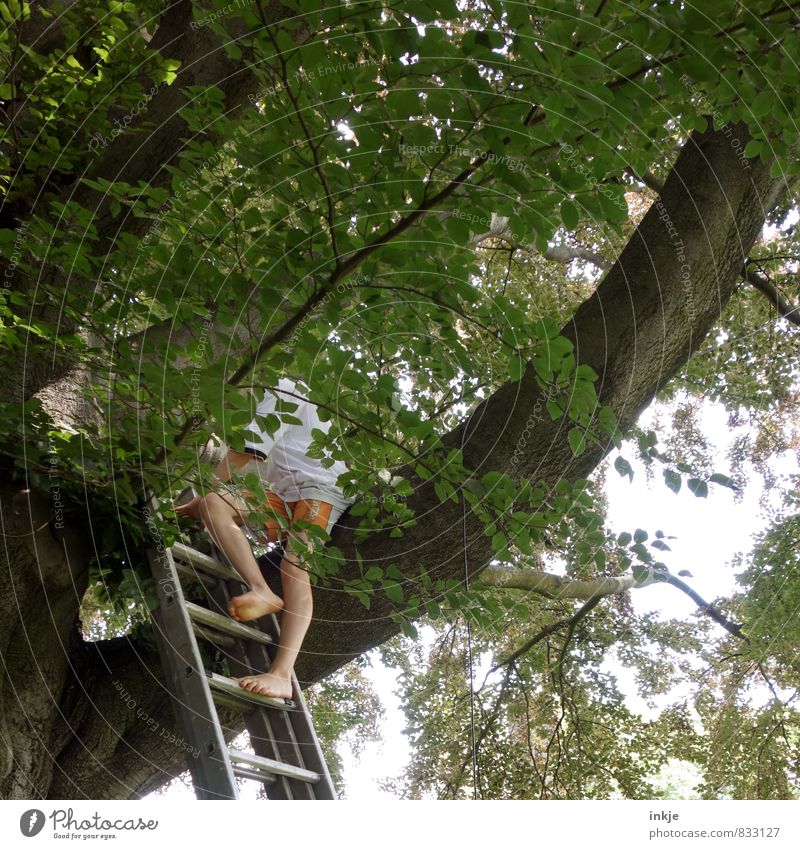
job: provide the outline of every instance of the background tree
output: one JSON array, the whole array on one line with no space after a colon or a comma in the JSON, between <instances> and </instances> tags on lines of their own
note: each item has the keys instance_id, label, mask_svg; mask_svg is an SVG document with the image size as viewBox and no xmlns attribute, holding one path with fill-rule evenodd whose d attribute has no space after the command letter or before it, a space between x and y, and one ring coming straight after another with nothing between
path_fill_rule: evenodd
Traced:
<instances>
[{"instance_id":1,"label":"background tree","mask_svg":"<svg viewBox=\"0 0 800 849\"><path fill-rule=\"evenodd\" d=\"M553 5L544 11L516 3L256 3L225 17L222 3L19 4L1 4L3 77L3 334L7 380L3 410L1 511L8 568L2 572L0 790L5 797L131 798L163 784L183 763L119 696L120 688L165 729L175 725L146 619L154 595L142 551L155 540L172 541L179 530L142 510L149 489L167 510L174 493L208 473L220 442L240 449L256 391L284 373L303 378L334 426L320 445L349 460L355 507L314 567L317 615L297 674L314 683L425 616L460 611L495 629L509 612L522 643L538 637L527 679L509 677L507 687L546 677L535 722L552 724L541 789L545 795L641 795L663 752L692 738L680 720L659 745L596 674L596 653L616 639L624 662L635 663L638 632L665 646L700 646L684 626L662 629L642 621L622 632L613 603L593 591L610 577L618 594L662 573L645 539L609 540L588 476L625 433L676 489L682 480L699 496L731 481L635 430L637 418L659 391L711 385L736 416L769 404L792 418L794 357L784 324L775 325L785 357L777 377L766 365L774 349L759 340L748 346L737 330L765 317L796 315L785 292L795 253L756 244L766 220L784 220L793 198L798 31L794 4ZM511 588L477 592L478 575L503 563L527 581L543 545L567 557L557 604L518 602ZM524 745L531 718L497 694L488 704L483 733ZM775 779L730 792L771 797L790 793L797 715L783 704L786 748ZM558 272L544 261L573 257L607 270L601 279ZM706 703L707 714L731 725L743 709L731 700ZM766 421L754 451L780 445ZM464 792L458 770L441 778L451 796ZM785 663L769 644L750 663ZM709 794L727 785L716 764L708 773ZM516 793L493 774L487 794ZM611 775L586 770L599 751ZM487 651L511 648L486 633ZM471 586L463 587L465 537ZM594 638L572 642L588 626ZM242 723L226 714L232 735Z\"/></svg>"}]
</instances>

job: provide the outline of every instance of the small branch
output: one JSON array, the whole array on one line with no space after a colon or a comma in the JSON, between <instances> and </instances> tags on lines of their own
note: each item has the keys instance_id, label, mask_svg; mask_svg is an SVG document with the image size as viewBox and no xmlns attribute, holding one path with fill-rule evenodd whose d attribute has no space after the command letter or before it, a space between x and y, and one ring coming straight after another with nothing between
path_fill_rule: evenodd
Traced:
<instances>
[{"instance_id":1,"label":"small branch","mask_svg":"<svg viewBox=\"0 0 800 849\"><path fill-rule=\"evenodd\" d=\"M780 315L796 326L800 327L800 306L792 306L766 278L756 272L749 264L745 263L741 275L745 281L749 283L765 295L769 301L773 304Z\"/></svg>"},{"instance_id":2,"label":"small branch","mask_svg":"<svg viewBox=\"0 0 800 849\"><path fill-rule=\"evenodd\" d=\"M322 140L315 144L314 138L305 120L297 98L292 91L289 82L285 59L270 28L267 28L267 33L272 43L281 66L281 74L285 91L291 102L314 160L314 167L323 189L327 206L327 221L331 246L335 265L339 264L340 259L335 228L335 203L323 168L319 156L319 150Z\"/></svg>"},{"instance_id":3,"label":"small branch","mask_svg":"<svg viewBox=\"0 0 800 849\"><path fill-rule=\"evenodd\" d=\"M638 587L631 573L618 577L603 577L591 580L573 580L537 570L524 570L498 566L489 566L480 574L479 581L484 584L504 589L517 589L531 591L551 599L562 599L569 598L589 600L607 595L620 593ZM707 602L681 579L670 574L666 582L686 593L702 610L730 633L740 639L749 640L741 631L741 625L732 622L713 605Z\"/></svg>"},{"instance_id":4,"label":"small branch","mask_svg":"<svg viewBox=\"0 0 800 849\"><path fill-rule=\"evenodd\" d=\"M707 614L730 633L740 639L749 642L749 640L741 631L742 626L732 622L720 611L712 604L707 602L684 582L680 579L670 574L667 582L685 593Z\"/></svg>"},{"instance_id":5,"label":"small branch","mask_svg":"<svg viewBox=\"0 0 800 849\"><path fill-rule=\"evenodd\" d=\"M551 261L563 263L568 263L575 259L579 259L593 264L602 270L606 270L611 267L612 263L597 253L589 249L578 246L573 247L569 246L552 246L547 249L543 255L547 259Z\"/></svg>"},{"instance_id":6,"label":"small branch","mask_svg":"<svg viewBox=\"0 0 800 849\"><path fill-rule=\"evenodd\" d=\"M410 292L425 300L428 300L445 310L451 311L467 321L475 325L494 337L499 342L509 348L513 352L518 353L520 349L502 339L502 334L479 321L467 313L448 303L438 300L433 293L404 285L382 284L371 282L363 287L401 292Z\"/></svg>"},{"instance_id":7,"label":"small branch","mask_svg":"<svg viewBox=\"0 0 800 849\"><path fill-rule=\"evenodd\" d=\"M623 592L635 586L634 577L631 573L618 577L604 577L591 580L573 580L537 570L523 570L497 566L490 566L481 572L479 579L482 584L501 588L528 590L552 599L563 599L568 598L584 600Z\"/></svg>"},{"instance_id":8,"label":"small branch","mask_svg":"<svg viewBox=\"0 0 800 849\"><path fill-rule=\"evenodd\" d=\"M593 264L604 271L610 268L612 264L598 253L582 246L574 246L559 245L549 247L542 255L548 260L561 263L568 263L576 259L584 260ZM503 238L507 240L508 217L493 214L489 231L472 236L470 243L475 246L480 246L482 242L490 238ZM448 217L456 214L456 212L450 212Z\"/></svg>"},{"instance_id":9,"label":"small branch","mask_svg":"<svg viewBox=\"0 0 800 849\"><path fill-rule=\"evenodd\" d=\"M603 596L597 595L590 599L575 613L571 617L554 622L542 629L506 659L493 666L489 672L493 672L502 667L515 662L520 656L528 651L535 645L548 636L567 627L572 632L575 625L589 613L601 600Z\"/></svg>"}]
</instances>

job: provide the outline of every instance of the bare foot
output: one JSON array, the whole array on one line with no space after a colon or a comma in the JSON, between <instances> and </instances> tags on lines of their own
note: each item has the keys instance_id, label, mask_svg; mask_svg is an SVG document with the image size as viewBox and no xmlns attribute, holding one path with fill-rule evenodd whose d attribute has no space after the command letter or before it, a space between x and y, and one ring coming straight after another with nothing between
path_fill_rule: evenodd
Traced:
<instances>
[{"instance_id":1,"label":"bare foot","mask_svg":"<svg viewBox=\"0 0 800 849\"><path fill-rule=\"evenodd\" d=\"M253 620L263 616L279 612L283 609L284 603L280 597L271 592L267 587L256 591L252 591L230 598L227 608L229 614L235 621L244 622Z\"/></svg>"},{"instance_id":2,"label":"bare foot","mask_svg":"<svg viewBox=\"0 0 800 849\"><path fill-rule=\"evenodd\" d=\"M290 699L292 695L292 686L290 677L271 673L264 673L259 675L238 677L233 675L234 680L238 680L241 687L249 691L265 696L282 699Z\"/></svg>"}]
</instances>

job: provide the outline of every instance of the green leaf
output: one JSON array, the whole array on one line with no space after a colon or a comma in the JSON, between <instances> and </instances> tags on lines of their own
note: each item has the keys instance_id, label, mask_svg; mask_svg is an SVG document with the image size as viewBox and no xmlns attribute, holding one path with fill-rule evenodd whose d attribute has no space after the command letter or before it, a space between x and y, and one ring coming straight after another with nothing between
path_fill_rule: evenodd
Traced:
<instances>
[{"instance_id":1,"label":"green leaf","mask_svg":"<svg viewBox=\"0 0 800 849\"><path fill-rule=\"evenodd\" d=\"M386 581L383 585L383 589L389 599L400 604L404 601L404 594L401 585L395 581Z\"/></svg>"},{"instance_id":2,"label":"green leaf","mask_svg":"<svg viewBox=\"0 0 800 849\"><path fill-rule=\"evenodd\" d=\"M714 473L709 477L709 482L716 483L731 489L736 490L739 488L732 478L720 473Z\"/></svg>"},{"instance_id":3,"label":"green leaf","mask_svg":"<svg viewBox=\"0 0 800 849\"><path fill-rule=\"evenodd\" d=\"M597 380L599 376L588 364L579 364L576 370L576 377L582 380L586 380L593 382Z\"/></svg>"},{"instance_id":4,"label":"green leaf","mask_svg":"<svg viewBox=\"0 0 800 849\"><path fill-rule=\"evenodd\" d=\"M633 538L636 543L641 543L645 542L648 538L648 533L642 529L636 529L635 533Z\"/></svg>"},{"instance_id":5,"label":"green leaf","mask_svg":"<svg viewBox=\"0 0 800 849\"><path fill-rule=\"evenodd\" d=\"M418 634L417 630L414 625L410 622L404 619L399 622L402 633L412 639L418 639Z\"/></svg>"},{"instance_id":6,"label":"green leaf","mask_svg":"<svg viewBox=\"0 0 800 849\"><path fill-rule=\"evenodd\" d=\"M563 416L564 412L557 402L549 398L546 403L546 408L552 420L557 420Z\"/></svg>"},{"instance_id":7,"label":"green leaf","mask_svg":"<svg viewBox=\"0 0 800 849\"><path fill-rule=\"evenodd\" d=\"M691 478L687 480L687 485L689 489L696 497L703 498L707 497L708 491L708 486L706 482L697 478Z\"/></svg>"},{"instance_id":8,"label":"green leaf","mask_svg":"<svg viewBox=\"0 0 800 849\"><path fill-rule=\"evenodd\" d=\"M580 456L585 451L586 447L585 437L583 432L580 428L574 427L568 432L568 438L571 450L574 456Z\"/></svg>"},{"instance_id":9,"label":"green leaf","mask_svg":"<svg viewBox=\"0 0 800 849\"><path fill-rule=\"evenodd\" d=\"M629 462L619 456L615 461L614 466L617 472L622 476L629 476L630 480L633 481L633 470Z\"/></svg>"},{"instance_id":10,"label":"green leaf","mask_svg":"<svg viewBox=\"0 0 800 849\"><path fill-rule=\"evenodd\" d=\"M355 589L345 584L344 588L347 593L356 597L359 601L366 609L370 609L371 601L369 594L363 591Z\"/></svg>"},{"instance_id":11,"label":"green leaf","mask_svg":"<svg viewBox=\"0 0 800 849\"><path fill-rule=\"evenodd\" d=\"M560 205L560 215L565 227L570 231L576 229L579 219L579 213L577 207L569 200L563 200Z\"/></svg>"},{"instance_id":12,"label":"green leaf","mask_svg":"<svg viewBox=\"0 0 800 849\"><path fill-rule=\"evenodd\" d=\"M747 158L753 158L759 155L764 147L763 141L754 139L751 139L744 148L744 156Z\"/></svg>"},{"instance_id":13,"label":"green leaf","mask_svg":"<svg viewBox=\"0 0 800 849\"><path fill-rule=\"evenodd\" d=\"M513 353L509 359L509 376L511 380L519 380L523 377L526 362L524 358L517 353Z\"/></svg>"},{"instance_id":14,"label":"green leaf","mask_svg":"<svg viewBox=\"0 0 800 849\"><path fill-rule=\"evenodd\" d=\"M682 476L676 472L670 469L665 469L663 473L665 482L668 488L677 494L681 488L682 480Z\"/></svg>"},{"instance_id":15,"label":"green leaf","mask_svg":"<svg viewBox=\"0 0 800 849\"><path fill-rule=\"evenodd\" d=\"M623 532L618 535L617 541L618 545L623 546L627 546L632 540L632 535L628 532Z\"/></svg>"}]
</instances>

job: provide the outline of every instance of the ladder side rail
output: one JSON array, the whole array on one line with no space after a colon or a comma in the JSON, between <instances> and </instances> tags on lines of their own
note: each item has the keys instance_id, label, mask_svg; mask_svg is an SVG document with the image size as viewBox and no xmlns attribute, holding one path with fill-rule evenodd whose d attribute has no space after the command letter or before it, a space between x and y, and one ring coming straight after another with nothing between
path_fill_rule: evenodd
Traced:
<instances>
[{"instance_id":1,"label":"ladder side rail","mask_svg":"<svg viewBox=\"0 0 800 849\"><path fill-rule=\"evenodd\" d=\"M334 800L338 798L318 737L315 730L312 717L302 693L298 680L293 673L293 700L297 706L297 711L290 712L290 717L295 727L295 734L299 744L303 750L306 767L321 775L320 781L314 786L316 799Z\"/></svg>"},{"instance_id":2,"label":"ladder side rail","mask_svg":"<svg viewBox=\"0 0 800 849\"><path fill-rule=\"evenodd\" d=\"M294 707L281 713L272 724L275 744L279 753L278 759L285 763L292 764L302 769L312 769L306 762L295 734L293 719L298 710L296 702ZM250 643L246 648L250 664L264 666L268 671L272 659L267 646L261 643L257 644ZM295 798L315 800L316 785L289 777L291 789ZM274 615L257 620L265 629L277 635L278 629Z\"/></svg>"},{"instance_id":3,"label":"ladder side rail","mask_svg":"<svg viewBox=\"0 0 800 849\"><path fill-rule=\"evenodd\" d=\"M197 797L203 799L239 799L238 791L230 759L210 690L205 678L203 663L184 603L183 595L171 553L150 548L146 553L154 577L159 605L159 616L154 617L153 625L175 712L183 728L184 736L198 754L197 759L187 752L187 760L193 779Z\"/></svg>"}]
</instances>

